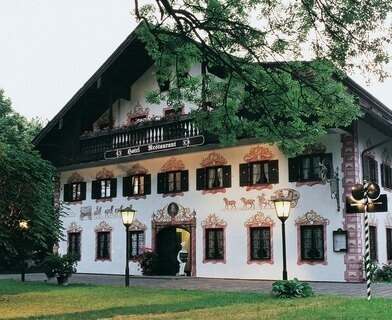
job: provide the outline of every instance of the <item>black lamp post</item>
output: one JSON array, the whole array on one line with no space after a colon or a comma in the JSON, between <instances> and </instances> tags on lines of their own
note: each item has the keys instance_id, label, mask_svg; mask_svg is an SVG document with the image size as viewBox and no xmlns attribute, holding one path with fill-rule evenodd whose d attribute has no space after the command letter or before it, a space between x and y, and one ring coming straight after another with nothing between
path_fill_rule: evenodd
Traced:
<instances>
[{"instance_id":1,"label":"black lamp post","mask_svg":"<svg viewBox=\"0 0 392 320\"><path fill-rule=\"evenodd\" d=\"M130 207L128 207L121 210L122 221L124 225L126 228L126 256L125 277L125 286L129 286L129 229L133 222L135 217L136 211Z\"/></svg>"},{"instance_id":2,"label":"black lamp post","mask_svg":"<svg viewBox=\"0 0 392 320\"><path fill-rule=\"evenodd\" d=\"M282 224L282 239L283 261L283 280L287 280L287 275L286 256L286 243L285 226L285 222L289 216L290 214L291 204L291 200L290 200L286 198L278 198L273 200L276 213L278 218L281 220Z\"/></svg>"},{"instance_id":3,"label":"black lamp post","mask_svg":"<svg viewBox=\"0 0 392 320\"><path fill-rule=\"evenodd\" d=\"M25 266L26 248L25 250L26 242L26 237L25 233L28 228L28 221L24 220L21 220L19 223L19 227L22 231L23 241L23 245L22 243L23 248L20 249L24 252L21 253L22 257L21 274L21 281L24 282L25 280L25 273L26 269Z\"/></svg>"}]
</instances>

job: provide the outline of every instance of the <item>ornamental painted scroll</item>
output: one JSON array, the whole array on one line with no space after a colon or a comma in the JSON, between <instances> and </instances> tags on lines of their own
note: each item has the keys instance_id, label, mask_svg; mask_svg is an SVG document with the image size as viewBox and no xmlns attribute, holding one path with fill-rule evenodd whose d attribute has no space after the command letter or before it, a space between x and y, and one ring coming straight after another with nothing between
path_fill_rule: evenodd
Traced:
<instances>
[{"instance_id":1,"label":"ornamental painted scroll","mask_svg":"<svg viewBox=\"0 0 392 320\"><path fill-rule=\"evenodd\" d=\"M288 188L282 188L284 189L279 189L274 192L270 199L272 201L276 199L282 198L286 200L290 200L291 202L291 206L292 208L296 207L298 203L298 199L300 198L300 195L296 190Z\"/></svg>"},{"instance_id":2,"label":"ornamental painted scroll","mask_svg":"<svg viewBox=\"0 0 392 320\"><path fill-rule=\"evenodd\" d=\"M313 210L311 210L295 220L295 225L305 225L322 224L329 225L330 222L329 219L323 217Z\"/></svg>"},{"instance_id":3,"label":"ornamental painted scroll","mask_svg":"<svg viewBox=\"0 0 392 320\"><path fill-rule=\"evenodd\" d=\"M67 232L70 233L78 233L83 231L83 228L82 227L77 225L76 221L72 221L70 225L67 229Z\"/></svg>"},{"instance_id":4,"label":"ornamental painted scroll","mask_svg":"<svg viewBox=\"0 0 392 320\"><path fill-rule=\"evenodd\" d=\"M162 209L158 209L156 213L153 213L153 215L152 219L156 222L183 222L192 220L195 216L196 215L195 211L185 207L177 203L173 202L171 202L163 208Z\"/></svg>"},{"instance_id":5,"label":"ornamental painted scroll","mask_svg":"<svg viewBox=\"0 0 392 320\"><path fill-rule=\"evenodd\" d=\"M243 157L244 161L248 163L250 162L263 161L270 160L274 158L274 154L268 149L270 148L265 148L261 146L255 146L257 147L252 147L248 153Z\"/></svg>"},{"instance_id":6,"label":"ornamental painted scroll","mask_svg":"<svg viewBox=\"0 0 392 320\"><path fill-rule=\"evenodd\" d=\"M72 183L83 182L85 181L85 178L77 172L76 171L71 174L71 175L67 180L67 182L68 184Z\"/></svg>"}]
</instances>

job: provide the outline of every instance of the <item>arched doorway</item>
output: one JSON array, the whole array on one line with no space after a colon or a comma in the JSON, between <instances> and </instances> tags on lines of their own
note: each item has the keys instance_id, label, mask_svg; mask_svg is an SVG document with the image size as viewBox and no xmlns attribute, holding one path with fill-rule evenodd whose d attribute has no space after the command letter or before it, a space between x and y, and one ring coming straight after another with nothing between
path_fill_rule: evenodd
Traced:
<instances>
[{"instance_id":1,"label":"arched doorway","mask_svg":"<svg viewBox=\"0 0 392 320\"><path fill-rule=\"evenodd\" d=\"M181 248L181 243L185 241L185 248L188 252L188 256L190 251L189 245L190 233L183 229L171 226L160 229L156 235L156 251L158 254L158 271L157 269L159 275L176 275L179 271L179 264L177 258L178 253ZM188 262L185 268L186 275L190 275L190 259L188 259Z\"/></svg>"},{"instance_id":2,"label":"arched doorway","mask_svg":"<svg viewBox=\"0 0 392 320\"><path fill-rule=\"evenodd\" d=\"M196 276L196 212L177 203L171 202L162 209L157 210L157 213L153 215L152 226L152 248L158 253L159 259L159 268L158 273L161 275L176 275L179 271L179 264L177 260L177 255L181 247L181 242L185 242L185 248L188 253L188 260L185 269L185 273L189 276Z\"/></svg>"}]
</instances>

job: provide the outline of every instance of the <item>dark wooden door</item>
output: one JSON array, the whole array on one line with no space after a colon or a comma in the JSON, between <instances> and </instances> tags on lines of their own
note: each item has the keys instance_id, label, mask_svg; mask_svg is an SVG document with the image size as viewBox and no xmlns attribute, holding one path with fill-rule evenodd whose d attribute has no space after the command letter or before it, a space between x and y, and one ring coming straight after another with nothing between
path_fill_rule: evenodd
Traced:
<instances>
[{"instance_id":1,"label":"dark wooden door","mask_svg":"<svg viewBox=\"0 0 392 320\"><path fill-rule=\"evenodd\" d=\"M179 264L177 260L177 254L181 247L181 234L177 235L175 227L168 227L159 231L156 238L156 250L158 254L158 261L159 259L158 268L158 275L177 275L179 268Z\"/></svg>"}]
</instances>

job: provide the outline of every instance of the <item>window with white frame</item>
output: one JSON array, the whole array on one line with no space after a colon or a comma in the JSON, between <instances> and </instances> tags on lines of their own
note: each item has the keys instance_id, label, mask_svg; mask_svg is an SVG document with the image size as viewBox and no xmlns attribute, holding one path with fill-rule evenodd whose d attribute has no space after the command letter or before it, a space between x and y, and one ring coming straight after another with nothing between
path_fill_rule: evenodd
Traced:
<instances>
[{"instance_id":1,"label":"window with white frame","mask_svg":"<svg viewBox=\"0 0 392 320\"><path fill-rule=\"evenodd\" d=\"M149 174L138 174L129 176L123 178L123 196L140 196L144 195L151 194L151 175Z\"/></svg>"},{"instance_id":2,"label":"window with white frame","mask_svg":"<svg viewBox=\"0 0 392 320\"><path fill-rule=\"evenodd\" d=\"M211 229L205 229L205 242L206 240L205 247L205 259L208 260L223 260L224 258L224 232L223 228L213 228Z\"/></svg>"},{"instance_id":3,"label":"window with white frame","mask_svg":"<svg viewBox=\"0 0 392 320\"><path fill-rule=\"evenodd\" d=\"M381 166L381 183L382 187L388 188L391 189L392 187L392 169L390 165L385 163L382 163Z\"/></svg>"},{"instance_id":4,"label":"window with white frame","mask_svg":"<svg viewBox=\"0 0 392 320\"><path fill-rule=\"evenodd\" d=\"M363 174L364 180L371 182L378 183L378 162L370 155L365 155L363 158L363 167L364 171Z\"/></svg>"},{"instance_id":5,"label":"window with white frame","mask_svg":"<svg viewBox=\"0 0 392 320\"><path fill-rule=\"evenodd\" d=\"M97 243L96 244L96 260L110 260L111 258L110 254L111 236L111 232L107 231L101 231L96 233L96 239Z\"/></svg>"},{"instance_id":6,"label":"window with white frame","mask_svg":"<svg viewBox=\"0 0 392 320\"><path fill-rule=\"evenodd\" d=\"M387 255L387 259L388 261L392 261L392 228L388 227L390 228L386 228L386 243Z\"/></svg>"},{"instance_id":7,"label":"window with white frame","mask_svg":"<svg viewBox=\"0 0 392 320\"><path fill-rule=\"evenodd\" d=\"M136 230L138 231L129 231L130 235L129 239L130 243L130 255L131 259L136 259L139 255L143 253L143 252L145 241L144 231L140 230Z\"/></svg>"},{"instance_id":8,"label":"window with white frame","mask_svg":"<svg viewBox=\"0 0 392 320\"><path fill-rule=\"evenodd\" d=\"M301 235L301 260L324 260L324 225L307 225L300 227Z\"/></svg>"},{"instance_id":9,"label":"window with white frame","mask_svg":"<svg viewBox=\"0 0 392 320\"><path fill-rule=\"evenodd\" d=\"M271 260L271 229L268 225L268 227L250 227L250 256L251 260Z\"/></svg>"},{"instance_id":10,"label":"window with white frame","mask_svg":"<svg viewBox=\"0 0 392 320\"><path fill-rule=\"evenodd\" d=\"M214 189L227 188L231 187L231 166L229 165L227 166L220 166L214 167L198 168L196 172L197 176L196 189L199 190L210 190Z\"/></svg>"},{"instance_id":11,"label":"window with white frame","mask_svg":"<svg viewBox=\"0 0 392 320\"><path fill-rule=\"evenodd\" d=\"M292 182L320 181L323 179L323 174L325 174L325 178L330 179L333 171L332 160L332 154L330 153L322 154L309 154L303 155L293 158L288 158L289 170L289 181ZM323 173L322 168L326 168L326 172Z\"/></svg>"},{"instance_id":12,"label":"window with white frame","mask_svg":"<svg viewBox=\"0 0 392 320\"><path fill-rule=\"evenodd\" d=\"M262 184L279 183L278 168L278 160L270 160L272 161L267 161L253 162L240 164L239 169L240 182L240 186L250 186Z\"/></svg>"},{"instance_id":13,"label":"window with white frame","mask_svg":"<svg viewBox=\"0 0 392 320\"><path fill-rule=\"evenodd\" d=\"M178 170L176 171L164 172L158 173L158 179L157 190L158 194L171 193L176 193L188 191L189 187L189 170Z\"/></svg>"},{"instance_id":14,"label":"window with white frame","mask_svg":"<svg viewBox=\"0 0 392 320\"><path fill-rule=\"evenodd\" d=\"M369 243L370 259L373 260L378 260L378 256L377 239L377 228L374 226L369 226Z\"/></svg>"},{"instance_id":15,"label":"window with white frame","mask_svg":"<svg viewBox=\"0 0 392 320\"><path fill-rule=\"evenodd\" d=\"M74 183L69 183L64 185L64 201L67 202L77 202L82 201L86 199L86 182L72 182Z\"/></svg>"},{"instance_id":16,"label":"window with white frame","mask_svg":"<svg viewBox=\"0 0 392 320\"><path fill-rule=\"evenodd\" d=\"M81 233L79 232L68 232L68 244L67 253L70 254L77 256L80 260L81 254Z\"/></svg>"},{"instance_id":17,"label":"window with white frame","mask_svg":"<svg viewBox=\"0 0 392 320\"><path fill-rule=\"evenodd\" d=\"M112 198L116 197L117 189L117 179L113 178L107 178L109 179L104 179L96 180L92 181L92 199L105 199Z\"/></svg>"}]
</instances>

